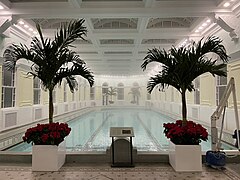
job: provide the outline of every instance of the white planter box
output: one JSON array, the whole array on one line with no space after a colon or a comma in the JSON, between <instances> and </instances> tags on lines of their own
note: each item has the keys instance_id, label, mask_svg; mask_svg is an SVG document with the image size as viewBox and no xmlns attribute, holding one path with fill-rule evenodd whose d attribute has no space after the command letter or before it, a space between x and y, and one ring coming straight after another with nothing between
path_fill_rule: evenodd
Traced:
<instances>
[{"instance_id":1,"label":"white planter box","mask_svg":"<svg viewBox=\"0 0 240 180\"><path fill-rule=\"evenodd\" d=\"M65 141L58 145L60 146L52 145L33 145L32 150L32 171L58 171L62 166L65 162L66 152L66 148Z\"/></svg>"},{"instance_id":2,"label":"white planter box","mask_svg":"<svg viewBox=\"0 0 240 180\"><path fill-rule=\"evenodd\" d=\"M201 145L176 145L170 141L169 148L169 161L174 170L178 172L191 172L202 171L202 158Z\"/></svg>"}]
</instances>

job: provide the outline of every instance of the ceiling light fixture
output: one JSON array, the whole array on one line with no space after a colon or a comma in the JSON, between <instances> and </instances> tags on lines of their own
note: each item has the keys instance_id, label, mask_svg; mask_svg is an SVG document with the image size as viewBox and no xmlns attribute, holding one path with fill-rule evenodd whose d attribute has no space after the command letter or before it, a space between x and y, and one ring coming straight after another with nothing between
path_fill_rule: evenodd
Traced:
<instances>
[{"instance_id":1,"label":"ceiling light fixture","mask_svg":"<svg viewBox=\"0 0 240 180\"><path fill-rule=\"evenodd\" d=\"M4 8L1 4L0 6L0 10L4 9Z\"/></svg>"},{"instance_id":2,"label":"ceiling light fixture","mask_svg":"<svg viewBox=\"0 0 240 180\"><path fill-rule=\"evenodd\" d=\"M198 31L200 30L195 30L196 33L200 32Z\"/></svg>"},{"instance_id":3,"label":"ceiling light fixture","mask_svg":"<svg viewBox=\"0 0 240 180\"><path fill-rule=\"evenodd\" d=\"M25 28L29 28L29 26L25 24L24 26Z\"/></svg>"},{"instance_id":4,"label":"ceiling light fixture","mask_svg":"<svg viewBox=\"0 0 240 180\"><path fill-rule=\"evenodd\" d=\"M33 29L31 28L29 28L29 31L33 31Z\"/></svg>"},{"instance_id":5,"label":"ceiling light fixture","mask_svg":"<svg viewBox=\"0 0 240 180\"><path fill-rule=\"evenodd\" d=\"M37 32L35 31L32 32L35 34L37 34Z\"/></svg>"},{"instance_id":6,"label":"ceiling light fixture","mask_svg":"<svg viewBox=\"0 0 240 180\"><path fill-rule=\"evenodd\" d=\"M203 27L208 25L206 24L208 23L203 23L202 25Z\"/></svg>"},{"instance_id":7,"label":"ceiling light fixture","mask_svg":"<svg viewBox=\"0 0 240 180\"><path fill-rule=\"evenodd\" d=\"M225 2L223 6L225 7L229 7L230 5L229 1L228 3L227 1L226 4Z\"/></svg>"},{"instance_id":8,"label":"ceiling light fixture","mask_svg":"<svg viewBox=\"0 0 240 180\"><path fill-rule=\"evenodd\" d=\"M23 21L19 21L19 24L23 25L25 23Z\"/></svg>"},{"instance_id":9,"label":"ceiling light fixture","mask_svg":"<svg viewBox=\"0 0 240 180\"><path fill-rule=\"evenodd\" d=\"M201 26L197 29L202 30L204 28Z\"/></svg>"},{"instance_id":10,"label":"ceiling light fixture","mask_svg":"<svg viewBox=\"0 0 240 180\"><path fill-rule=\"evenodd\" d=\"M205 22L210 23L212 21L209 19Z\"/></svg>"}]
</instances>

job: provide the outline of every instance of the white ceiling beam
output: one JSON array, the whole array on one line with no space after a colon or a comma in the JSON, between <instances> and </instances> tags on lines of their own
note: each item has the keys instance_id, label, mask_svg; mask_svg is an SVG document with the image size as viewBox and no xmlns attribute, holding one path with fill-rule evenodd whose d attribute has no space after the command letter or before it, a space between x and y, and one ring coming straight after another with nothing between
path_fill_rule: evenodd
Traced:
<instances>
[{"instance_id":1,"label":"white ceiling beam","mask_svg":"<svg viewBox=\"0 0 240 180\"><path fill-rule=\"evenodd\" d=\"M0 34L2 34L9 28L13 25L17 23L18 19L18 16L10 16L6 18L2 18L0 21L0 25L1 23L0 28Z\"/></svg>"},{"instance_id":2,"label":"white ceiling beam","mask_svg":"<svg viewBox=\"0 0 240 180\"><path fill-rule=\"evenodd\" d=\"M11 2L8 0L2 0L0 1L0 5L1 5L6 9L10 9L11 7Z\"/></svg>"},{"instance_id":3,"label":"white ceiling beam","mask_svg":"<svg viewBox=\"0 0 240 180\"><path fill-rule=\"evenodd\" d=\"M31 19L32 18L44 18L48 19L55 18L97 18L95 17L102 18L124 18L155 17L167 18L176 17L191 17L189 16L198 17L204 17L209 15L209 13L227 14L232 13L230 9L220 9L216 7L210 6L209 7L193 6L179 7L177 8L173 6L172 7L146 8L115 8L81 8L81 10L76 8L62 7L47 7L40 8L42 7L35 8L37 7L13 7L9 13L10 14L20 15L23 18ZM6 11L5 13L0 12L0 15L6 15Z\"/></svg>"},{"instance_id":4,"label":"white ceiling beam","mask_svg":"<svg viewBox=\"0 0 240 180\"><path fill-rule=\"evenodd\" d=\"M140 33L133 32L135 33L127 32L123 33L119 32L118 33L116 32L112 33L112 32L105 33L104 31L100 32L94 32L94 35L89 33L86 38L91 40L94 39L139 39L137 38L144 39L177 39L179 38L188 36L190 32L189 31L187 28L171 28L173 29L166 28L162 28L164 29L148 30L140 34ZM50 30L52 31L45 31L44 33L45 37L53 37L53 34L54 30ZM88 45L87 43L86 46Z\"/></svg>"}]
</instances>

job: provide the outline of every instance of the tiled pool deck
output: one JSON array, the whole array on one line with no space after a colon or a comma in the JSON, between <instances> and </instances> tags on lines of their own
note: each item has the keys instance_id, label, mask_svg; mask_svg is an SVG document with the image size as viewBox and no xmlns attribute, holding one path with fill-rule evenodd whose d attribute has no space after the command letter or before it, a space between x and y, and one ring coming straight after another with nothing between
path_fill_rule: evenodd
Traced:
<instances>
[{"instance_id":1,"label":"tiled pool deck","mask_svg":"<svg viewBox=\"0 0 240 180\"><path fill-rule=\"evenodd\" d=\"M0 179L3 180L239 180L240 178L240 164L228 164L225 170L218 170L207 167L203 165L203 172L196 172L192 173L188 172L184 173L178 173L173 170L169 164L159 163L145 163L143 164L138 164L133 168L111 168L109 164L66 164L57 172L32 172L30 164L17 164L13 165L9 164L0 164Z\"/></svg>"}]
</instances>

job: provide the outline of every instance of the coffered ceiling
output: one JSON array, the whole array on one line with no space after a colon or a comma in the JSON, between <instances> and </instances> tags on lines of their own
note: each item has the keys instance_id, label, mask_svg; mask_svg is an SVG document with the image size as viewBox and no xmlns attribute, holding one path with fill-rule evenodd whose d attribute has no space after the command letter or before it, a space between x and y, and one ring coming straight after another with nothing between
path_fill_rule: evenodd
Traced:
<instances>
[{"instance_id":1,"label":"coffered ceiling","mask_svg":"<svg viewBox=\"0 0 240 180\"><path fill-rule=\"evenodd\" d=\"M140 66L149 48L158 47L167 49L173 46L178 46L192 38L198 39L217 26L211 19L214 13L220 15L230 15L234 13L234 9L239 6L238 0L230 2L233 3L227 8L222 7L226 0L2 0L1 2L6 9L0 11L1 16L11 15L18 20L22 20L29 24L34 29L35 22L39 23L44 30L45 37L53 37L55 30L72 19L79 18L84 18L86 26L88 30L87 41L78 40L74 43L76 51L96 75L128 75L142 75L143 73ZM210 21L206 28L197 32L197 28L209 19ZM25 32L31 36L33 34Z\"/></svg>"}]
</instances>

